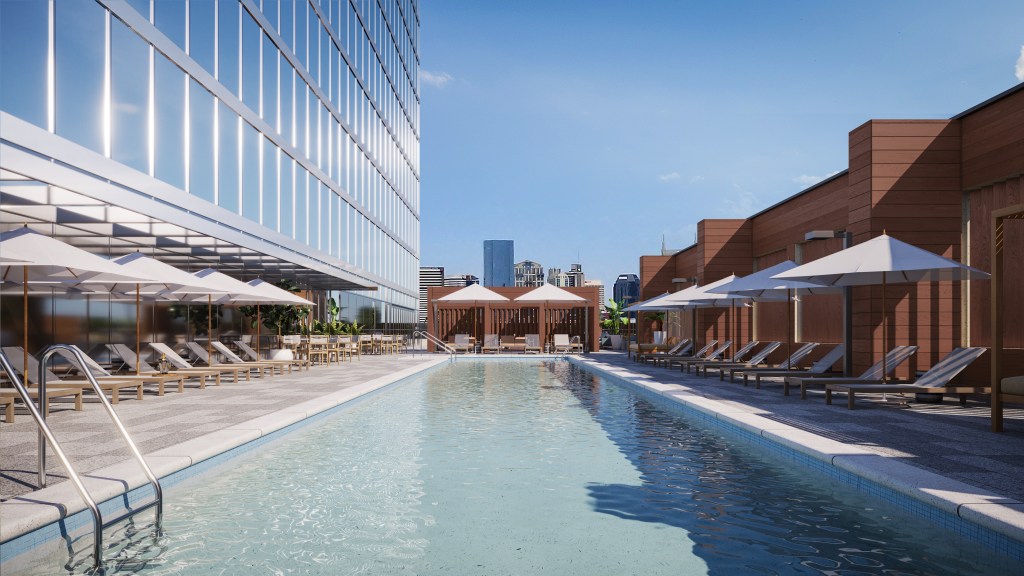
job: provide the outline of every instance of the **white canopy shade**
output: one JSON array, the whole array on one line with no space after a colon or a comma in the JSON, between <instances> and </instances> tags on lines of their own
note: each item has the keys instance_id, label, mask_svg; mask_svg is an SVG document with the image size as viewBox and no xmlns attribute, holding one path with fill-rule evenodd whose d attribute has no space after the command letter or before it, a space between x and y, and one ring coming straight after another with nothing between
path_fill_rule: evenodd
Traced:
<instances>
[{"instance_id":1,"label":"white canopy shade","mask_svg":"<svg viewBox=\"0 0 1024 576\"><path fill-rule=\"evenodd\" d=\"M465 302L506 302L510 300L479 284L473 284L437 299L440 301L452 303Z\"/></svg>"},{"instance_id":2,"label":"white canopy shade","mask_svg":"<svg viewBox=\"0 0 1024 576\"><path fill-rule=\"evenodd\" d=\"M784 280L799 280L826 286L851 286L890 283L913 283L921 281L963 280L972 279L988 279L990 274L898 240L885 234L876 238L775 275L774 278Z\"/></svg>"},{"instance_id":3,"label":"white canopy shade","mask_svg":"<svg viewBox=\"0 0 1024 576\"><path fill-rule=\"evenodd\" d=\"M210 292L205 294L195 293L185 289L176 290L169 292L181 300L186 301L209 302L222 304L233 303L259 303L264 302L269 303L273 302L274 298L258 293L256 289L248 284L233 278L211 268L206 268L191 275L201 280L207 286L217 289L217 293Z\"/></svg>"},{"instance_id":4,"label":"white canopy shade","mask_svg":"<svg viewBox=\"0 0 1024 576\"><path fill-rule=\"evenodd\" d=\"M788 291L803 293L835 293L836 289L808 282L775 278L777 274L796 268L797 264L790 260L786 261L718 286L712 291L717 294L745 296L757 300L786 300Z\"/></svg>"},{"instance_id":5,"label":"white canopy shade","mask_svg":"<svg viewBox=\"0 0 1024 576\"><path fill-rule=\"evenodd\" d=\"M314 303L293 293L260 279L256 279L246 283L256 291L268 298L273 298L272 302L280 304L290 304L306 306L313 306ZM263 302L271 302L271 300L263 300Z\"/></svg>"},{"instance_id":6,"label":"white canopy shade","mask_svg":"<svg viewBox=\"0 0 1024 576\"><path fill-rule=\"evenodd\" d=\"M622 312L650 312L661 311L678 310L679 306L664 305L663 302L666 298L672 295L672 293L666 293L632 305L622 310Z\"/></svg>"},{"instance_id":7,"label":"white canopy shade","mask_svg":"<svg viewBox=\"0 0 1024 576\"><path fill-rule=\"evenodd\" d=\"M27 274L28 282L48 283L141 282L149 283L156 280L148 275L130 271L111 261L27 228L22 228L0 234L0 251L5 258L13 261L0 263L0 278L4 282L23 283Z\"/></svg>"},{"instance_id":8,"label":"white canopy shade","mask_svg":"<svg viewBox=\"0 0 1024 576\"><path fill-rule=\"evenodd\" d=\"M713 304L711 301L716 299L713 291L720 286L736 279L735 274L702 286L692 286L678 292L671 294L662 301L663 305L671 306L678 308L709 307Z\"/></svg>"},{"instance_id":9,"label":"white canopy shade","mask_svg":"<svg viewBox=\"0 0 1024 576\"><path fill-rule=\"evenodd\" d=\"M527 293L515 298L515 302L586 302L586 299L577 295L571 293L559 287L549 284L545 284Z\"/></svg>"},{"instance_id":10,"label":"white canopy shade","mask_svg":"<svg viewBox=\"0 0 1024 576\"><path fill-rule=\"evenodd\" d=\"M168 292L179 294L224 294L224 290L214 286L204 280L168 264L140 253L136 252L117 259L114 261L128 270L157 279L156 283L137 284L132 282L121 282L113 283L107 287L110 292L125 294L135 294L137 285L139 294L149 297L159 297Z\"/></svg>"}]
</instances>

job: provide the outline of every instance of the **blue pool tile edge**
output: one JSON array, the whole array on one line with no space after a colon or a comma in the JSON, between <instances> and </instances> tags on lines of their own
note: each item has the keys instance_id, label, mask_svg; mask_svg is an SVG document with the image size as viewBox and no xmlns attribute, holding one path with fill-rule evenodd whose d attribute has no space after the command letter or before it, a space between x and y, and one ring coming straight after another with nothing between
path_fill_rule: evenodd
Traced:
<instances>
[{"instance_id":1,"label":"blue pool tile edge","mask_svg":"<svg viewBox=\"0 0 1024 576\"><path fill-rule=\"evenodd\" d=\"M850 446L759 416L755 413L732 410L725 404L703 396L683 386L656 382L646 375L603 364L596 360L572 357L570 362L636 392L649 401L696 419L709 426L789 460L817 471L857 490L887 502L1011 558L1024 561L1024 504L991 493L858 447Z\"/></svg>"},{"instance_id":2,"label":"blue pool tile edge","mask_svg":"<svg viewBox=\"0 0 1024 576\"><path fill-rule=\"evenodd\" d=\"M282 410L199 437L145 456L165 490L217 467L231 459L249 452L366 400L385 390L426 374L448 364L449 359L444 357L332 393L324 397ZM0 528L10 532L0 544L0 565L6 564L21 555L58 540L72 538L92 528L92 517L69 481L1 503L1 507L15 505L20 501L49 508L49 513L36 518L58 517L26 522L13 527L5 521ZM115 480L104 485L104 492L116 491L114 495L91 492L105 518L150 501L154 492L135 462L129 461L87 474ZM165 466L154 465L153 459L170 460ZM134 487L127 492L114 487L124 484ZM58 497L38 496L47 491ZM182 448L193 456L180 456ZM224 435L234 437L225 441Z\"/></svg>"}]
</instances>

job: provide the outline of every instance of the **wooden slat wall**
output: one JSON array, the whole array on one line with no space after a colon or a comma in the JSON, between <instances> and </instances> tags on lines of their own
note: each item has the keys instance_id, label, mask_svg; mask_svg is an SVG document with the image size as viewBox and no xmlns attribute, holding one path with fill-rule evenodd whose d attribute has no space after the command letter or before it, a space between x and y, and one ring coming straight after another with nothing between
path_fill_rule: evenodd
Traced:
<instances>
[{"instance_id":1,"label":"wooden slat wall","mask_svg":"<svg viewBox=\"0 0 1024 576\"><path fill-rule=\"evenodd\" d=\"M1019 91L971 113L961 119L963 135L962 142L963 190L971 190L1004 181L1009 177L1024 173L1024 91Z\"/></svg>"},{"instance_id":2,"label":"wooden slat wall","mask_svg":"<svg viewBox=\"0 0 1024 576\"><path fill-rule=\"evenodd\" d=\"M672 280L675 276L675 267L672 256L640 256L640 299L645 300L673 290Z\"/></svg>"}]
</instances>

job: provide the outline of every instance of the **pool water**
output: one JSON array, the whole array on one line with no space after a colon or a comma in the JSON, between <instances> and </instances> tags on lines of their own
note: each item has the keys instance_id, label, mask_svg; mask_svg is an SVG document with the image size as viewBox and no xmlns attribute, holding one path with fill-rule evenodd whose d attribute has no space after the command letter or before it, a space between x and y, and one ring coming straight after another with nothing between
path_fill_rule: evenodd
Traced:
<instances>
[{"instance_id":1,"label":"pool water","mask_svg":"<svg viewBox=\"0 0 1024 576\"><path fill-rule=\"evenodd\" d=\"M166 491L164 535L155 542L146 526L127 525L117 531L138 533L107 553L107 573L178 574L552 574L557 575L688 574L1013 574L1019 567L934 526L857 494L850 488L693 423L675 411L652 404L622 388L565 361L460 361L389 390ZM91 561L88 537L75 543L73 554L38 561L39 573L87 571Z\"/></svg>"}]
</instances>

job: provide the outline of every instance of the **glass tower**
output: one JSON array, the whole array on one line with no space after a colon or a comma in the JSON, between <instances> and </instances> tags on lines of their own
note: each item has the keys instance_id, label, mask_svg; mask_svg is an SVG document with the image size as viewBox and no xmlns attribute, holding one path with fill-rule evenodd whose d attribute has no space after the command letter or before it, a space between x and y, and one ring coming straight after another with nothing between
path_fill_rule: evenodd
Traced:
<instances>
[{"instance_id":1,"label":"glass tower","mask_svg":"<svg viewBox=\"0 0 1024 576\"><path fill-rule=\"evenodd\" d=\"M484 240L484 286L497 287L507 287L514 286L514 242L510 240Z\"/></svg>"},{"instance_id":2,"label":"glass tower","mask_svg":"<svg viewBox=\"0 0 1024 576\"><path fill-rule=\"evenodd\" d=\"M44 190L52 207L55 188L83 198L82 206L105 206L108 210L73 214L72 220L93 219L106 224L104 236L156 249L184 244L190 257L211 256L224 266L297 276L311 289L338 290L344 318L415 324L419 259L419 171L418 0L1 0L0 11L0 165L5 207L24 204L32 185ZM144 216L145 230L118 217L118 209ZM57 215L31 222L59 230L62 214L58 204Z\"/></svg>"}]
</instances>

